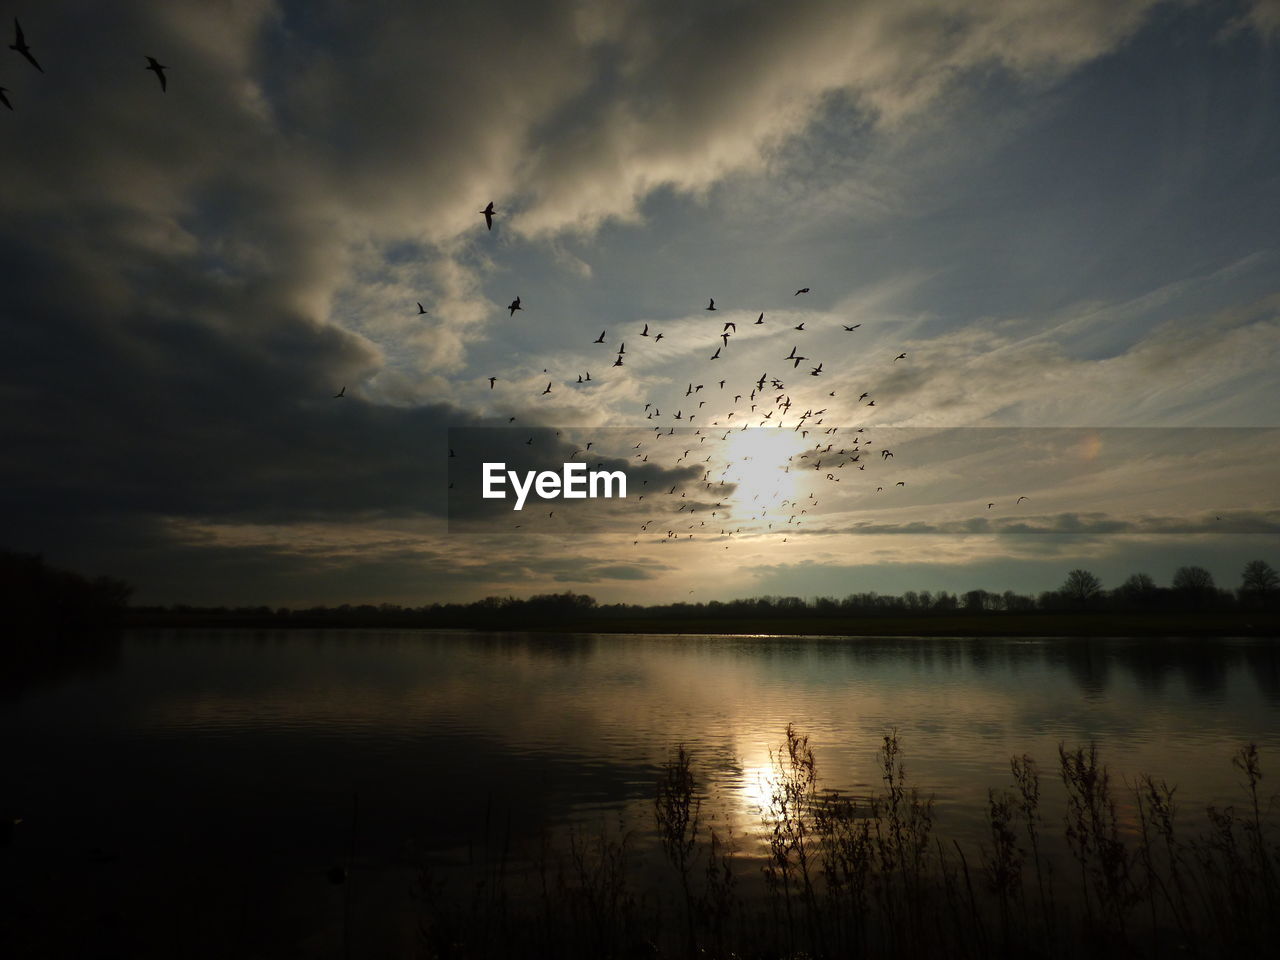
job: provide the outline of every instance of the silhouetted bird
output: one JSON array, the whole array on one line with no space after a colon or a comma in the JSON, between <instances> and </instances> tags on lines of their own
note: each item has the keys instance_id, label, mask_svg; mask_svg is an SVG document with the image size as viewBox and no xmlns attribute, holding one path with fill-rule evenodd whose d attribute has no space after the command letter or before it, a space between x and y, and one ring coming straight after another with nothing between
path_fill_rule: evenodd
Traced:
<instances>
[{"instance_id":1,"label":"silhouetted bird","mask_svg":"<svg viewBox=\"0 0 1280 960\"><path fill-rule=\"evenodd\" d=\"M497 378L495 377L490 377L488 378L491 390L493 389Z\"/></svg>"},{"instance_id":2,"label":"silhouetted bird","mask_svg":"<svg viewBox=\"0 0 1280 960\"><path fill-rule=\"evenodd\" d=\"M145 69L152 71L157 75L163 93L167 90L167 80L164 72L167 68L165 65L161 64L153 57L147 56L148 65Z\"/></svg>"},{"instance_id":3,"label":"silhouetted bird","mask_svg":"<svg viewBox=\"0 0 1280 960\"><path fill-rule=\"evenodd\" d=\"M720 352L721 348L717 348L716 352L708 359L714 360L720 358Z\"/></svg>"},{"instance_id":4,"label":"silhouetted bird","mask_svg":"<svg viewBox=\"0 0 1280 960\"><path fill-rule=\"evenodd\" d=\"M764 323L764 313L762 312L755 323L758 325Z\"/></svg>"},{"instance_id":5,"label":"silhouetted bird","mask_svg":"<svg viewBox=\"0 0 1280 960\"><path fill-rule=\"evenodd\" d=\"M345 393L345 384L338 394L334 395L334 399L344 397Z\"/></svg>"},{"instance_id":6,"label":"silhouetted bird","mask_svg":"<svg viewBox=\"0 0 1280 960\"><path fill-rule=\"evenodd\" d=\"M545 395L550 393L552 389L552 384L553 383L549 382L546 388L541 395Z\"/></svg>"},{"instance_id":7,"label":"silhouetted bird","mask_svg":"<svg viewBox=\"0 0 1280 960\"><path fill-rule=\"evenodd\" d=\"M859 323L851 326L847 325L843 325L845 330L850 332L858 328L863 324Z\"/></svg>"},{"instance_id":8,"label":"silhouetted bird","mask_svg":"<svg viewBox=\"0 0 1280 960\"><path fill-rule=\"evenodd\" d=\"M646 323L642 332L640 336L649 337L648 328L648 324Z\"/></svg>"},{"instance_id":9,"label":"silhouetted bird","mask_svg":"<svg viewBox=\"0 0 1280 960\"><path fill-rule=\"evenodd\" d=\"M605 338L606 330L602 330L600 336L593 342L598 344L602 344L605 342Z\"/></svg>"},{"instance_id":10,"label":"silhouetted bird","mask_svg":"<svg viewBox=\"0 0 1280 960\"><path fill-rule=\"evenodd\" d=\"M13 110L12 105L4 93L8 92L8 88L0 87L0 102L6 107L11 110Z\"/></svg>"},{"instance_id":11,"label":"silhouetted bird","mask_svg":"<svg viewBox=\"0 0 1280 960\"><path fill-rule=\"evenodd\" d=\"M714 299L710 297L709 304L706 310L716 310Z\"/></svg>"},{"instance_id":12,"label":"silhouetted bird","mask_svg":"<svg viewBox=\"0 0 1280 960\"><path fill-rule=\"evenodd\" d=\"M28 45L26 44L23 32L17 19L15 17L15 41L9 48L23 55L38 71L43 73L43 70L32 54Z\"/></svg>"},{"instance_id":13,"label":"silhouetted bird","mask_svg":"<svg viewBox=\"0 0 1280 960\"><path fill-rule=\"evenodd\" d=\"M1017 499L1016 503L1020 503L1023 500L1029 499L1025 496L1021 496Z\"/></svg>"},{"instance_id":14,"label":"silhouetted bird","mask_svg":"<svg viewBox=\"0 0 1280 960\"><path fill-rule=\"evenodd\" d=\"M487 227L490 231L492 227L493 218L495 214L494 205L491 200L486 207L480 212L485 218Z\"/></svg>"},{"instance_id":15,"label":"silhouetted bird","mask_svg":"<svg viewBox=\"0 0 1280 960\"><path fill-rule=\"evenodd\" d=\"M515 311L522 309L521 302L521 298L517 296L509 306L510 316L513 316Z\"/></svg>"},{"instance_id":16,"label":"silhouetted bird","mask_svg":"<svg viewBox=\"0 0 1280 960\"><path fill-rule=\"evenodd\" d=\"M801 294L810 292L810 287L805 287L796 291L795 296L797 296Z\"/></svg>"},{"instance_id":17,"label":"silhouetted bird","mask_svg":"<svg viewBox=\"0 0 1280 960\"><path fill-rule=\"evenodd\" d=\"M417 302L418 312L419 316L427 313L423 306L420 302Z\"/></svg>"},{"instance_id":18,"label":"silhouetted bird","mask_svg":"<svg viewBox=\"0 0 1280 960\"><path fill-rule=\"evenodd\" d=\"M907 357L907 353L902 353L895 357L894 360L895 362L900 359L903 359Z\"/></svg>"}]
</instances>

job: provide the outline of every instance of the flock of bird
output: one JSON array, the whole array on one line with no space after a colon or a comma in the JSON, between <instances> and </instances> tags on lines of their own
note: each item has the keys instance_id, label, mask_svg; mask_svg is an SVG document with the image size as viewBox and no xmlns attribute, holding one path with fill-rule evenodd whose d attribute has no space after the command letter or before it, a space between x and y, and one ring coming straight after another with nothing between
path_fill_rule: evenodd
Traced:
<instances>
[{"instance_id":1,"label":"flock of bird","mask_svg":"<svg viewBox=\"0 0 1280 960\"><path fill-rule=\"evenodd\" d=\"M648 421L657 421L648 440L627 444L636 463L682 468L698 461L702 477L687 484L677 483L655 496L644 479L636 502L668 498L672 506L661 542L693 538L702 532L723 537L726 550L735 535L776 530L786 542L785 531L801 526L810 510L818 505L817 493L787 495L781 480L793 471L811 470L826 483L840 483L846 471L866 471L869 464L888 465L895 453L886 447L873 454L873 442L863 427L823 426L828 407L811 405L793 414L792 391L782 377L766 372L731 394L726 392L727 378L712 378L721 400L715 405L720 412L695 425L710 394L706 384L689 382L683 395L686 400L665 422L658 403L650 399L639 413ZM787 428L799 435L803 447L777 463L765 465L746 486L757 488L747 502L734 502L745 471L757 469L748 453L718 458L709 451L749 428ZM791 362L790 374L807 362L806 377L823 377L827 361L803 355L797 342L779 362ZM706 363L721 360L738 330L736 320L725 320L715 338L717 342ZM666 335L645 322L636 340L657 344ZM480 212L489 231L499 213L491 201ZM626 341L620 338L611 367L626 365ZM759 476L777 476L777 491L759 489ZM854 402L874 409L876 402L870 391L863 391ZM578 374L575 386L602 382L588 371ZM640 524L639 533L649 535L658 518L654 516ZM519 295L508 306L509 318L524 307ZM589 343L608 346L608 327ZM890 364L909 359L905 350L886 360ZM571 460L591 450L593 441L574 451ZM855 333L863 324L841 324L844 333ZM540 392L541 398L554 393L554 378ZM761 311L751 326L766 326L766 313ZM719 311L715 299L709 297L704 312ZM792 298L811 293L810 286L796 288ZM497 375L486 377L491 391L500 380ZM805 321L790 328L797 333L806 333ZM893 488L905 488L906 480L895 480ZM734 508L742 508L733 521L728 521ZM833 389L822 400L838 396ZM554 519L555 510L548 510L547 519ZM600 460L596 468L604 468L608 461ZM419 314L427 312L417 303Z\"/></svg>"},{"instance_id":2,"label":"flock of bird","mask_svg":"<svg viewBox=\"0 0 1280 960\"><path fill-rule=\"evenodd\" d=\"M15 40L8 48L18 53L38 71L43 74L44 70L35 56L26 40L19 22L16 17L14 21L15 33ZM143 69L153 72L157 77L162 92L167 92L167 77L165 73L168 67L160 63L153 56L146 56L147 64ZM7 95L10 91L8 87L0 86L0 103L10 110L15 110Z\"/></svg>"},{"instance_id":3,"label":"flock of bird","mask_svg":"<svg viewBox=\"0 0 1280 960\"><path fill-rule=\"evenodd\" d=\"M681 448L690 432L700 446L710 439L728 440L731 432L755 426L782 429L787 424L805 440L822 425L826 407L814 410L811 405L789 421L793 404L789 388L780 376L765 373L733 394L732 408L699 426L693 426L707 400L699 397L687 412L681 405L666 426L655 425L648 450L644 441L634 444L634 458L641 463L651 463L650 454L659 455L663 439L676 438L677 422L682 426L681 439L672 441ZM862 426L853 429L847 441L838 439L840 427L824 428L812 445L788 457L779 472L811 468L830 484L842 481L838 473L851 468L864 472L870 459L863 458L872 442ZM681 492L676 513L688 513L679 534L674 525L667 529L665 540L694 537L692 530L706 528L706 520L694 516L704 510L726 538L743 531L743 525L730 530L724 525L729 515L724 504L738 484L731 478L740 475L742 465L730 459L705 468L699 482L708 498L707 502L689 501L686 492ZM760 521L771 530L776 519L771 510L791 510L785 525L799 525L810 508L818 505L815 493L809 493L805 503L787 496L770 500L768 493L757 491L747 509L758 511L742 522ZM792 364L790 372L798 371L802 363L810 363L805 375L817 379L825 374L825 361L803 355L797 343L779 362ZM45 72L27 41L21 26L15 17L13 43L8 46L41 73ZM735 320L724 321L707 363L721 360L738 330ZM155 73L162 93L167 91L167 66L148 54L144 69ZM646 323L636 337L657 344L666 336ZM489 232L499 212L492 201L479 211ZM661 409L651 400L641 412L647 421L661 420ZM620 340L611 368L626 366L626 342ZM691 448L684 448L682 454L671 461L673 467L691 463ZM520 295L508 303L509 318L524 309ZM705 389L704 384L689 383L684 396L694 398ZM864 390L855 402L875 408L876 399ZM13 111L7 88L0 85L0 104ZM577 376L577 385L600 382L588 371ZM591 341L592 345L607 345L608 328ZM888 463L894 454L887 448L880 451L880 463ZM855 333L863 324L842 324L844 333ZM540 392L543 397L553 394L554 378ZM793 298L812 292L810 286L796 288ZM706 312L718 311L714 297L707 300ZM753 325L766 325L766 312L760 312ZM805 321L791 328L795 333L806 333ZM418 316L429 313L420 301L416 303ZM489 376L489 389L493 391L500 377ZM909 358L905 351L892 358L893 363ZM346 388L344 384L333 399L344 399ZM654 520L646 520L639 529L646 533ZM667 496L675 498L679 483L669 489ZM725 390L727 379L717 379L720 392ZM714 456L708 455L700 462L711 465ZM897 480L894 487L905 488L905 481ZM835 398L836 390L831 390L826 397ZM990 501L987 510L997 505Z\"/></svg>"}]
</instances>

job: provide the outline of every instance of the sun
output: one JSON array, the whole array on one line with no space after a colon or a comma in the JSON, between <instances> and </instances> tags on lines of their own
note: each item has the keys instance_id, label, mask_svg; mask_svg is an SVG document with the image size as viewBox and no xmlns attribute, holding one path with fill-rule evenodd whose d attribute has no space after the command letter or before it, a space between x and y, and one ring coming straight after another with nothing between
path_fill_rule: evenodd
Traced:
<instances>
[{"instance_id":1,"label":"sun","mask_svg":"<svg viewBox=\"0 0 1280 960\"><path fill-rule=\"evenodd\" d=\"M790 462L792 457L803 451L807 442L796 431L773 428L748 428L729 435L725 452L726 464L723 475L724 481L737 485L731 500L737 510L749 514L770 510L785 501L794 499L798 488L799 471Z\"/></svg>"}]
</instances>

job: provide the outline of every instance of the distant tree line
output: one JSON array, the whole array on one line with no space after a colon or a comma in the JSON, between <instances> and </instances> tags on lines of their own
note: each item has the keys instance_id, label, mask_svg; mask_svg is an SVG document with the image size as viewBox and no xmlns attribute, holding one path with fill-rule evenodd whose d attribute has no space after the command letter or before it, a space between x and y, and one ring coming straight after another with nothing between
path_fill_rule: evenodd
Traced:
<instances>
[{"instance_id":1,"label":"distant tree line","mask_svg":"<svg viewBox=\"0 0 1280 960\"><path fill-rule=\"evenodd\" d=\"M416 607L392 604L319 606L297 609L262 606L201 608L188 606L133 608L130 619L135 623L309 626L420 626L492 628L567 625L575 622L639 619L753 620L882 616L952 616L1084 612L1108 612L1122 614L1245 610L1280 611L1280 574L1265 561L1255 560L1245 565L1240 586L1233 591L1217 587L1210 572L1200 566L1179 567L1169 587L1161 587L1146 573L1135 573L1118 586L1107 590L1097 576L1083 568L1069 571L1061 587L1035 595L974 589L963 593L911 591L898 595L863 592L840 597L765 596L724 601L649 605L600 604L590 596L568 592L520 598L491 596L471 603L439 603Z\"/></svg>"}]
</instances>

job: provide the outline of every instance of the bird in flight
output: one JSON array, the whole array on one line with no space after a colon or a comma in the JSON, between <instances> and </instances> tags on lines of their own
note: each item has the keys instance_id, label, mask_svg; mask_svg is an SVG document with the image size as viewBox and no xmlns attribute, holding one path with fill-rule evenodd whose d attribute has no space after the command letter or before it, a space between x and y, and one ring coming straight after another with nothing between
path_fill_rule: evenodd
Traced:
<instances>
[{"instance_id":1,"label":"bird in flight","mask_svg":"<svg viewBox=\"0 0 1280 960\"><path fill-rule=\"evenodd\" d=\"M15 17L15 42L9 47L23 56L40 72L44 72L42 68L32 54L28 45L26 44L23 32L17 19Z\"/></svg>"},{"instance_id":2,"label":"bird in flight","mask_svg":"<svg viewBox=\"0 0 1280 960\"><path fill-rule=\"evenodd\" d=\"M990 501L987 505L987 509L990 509L994 507L994 503Z\"/></svg>"},{"instance_id":3,"label":"bird in flight","mask_svg":"<svg viewBox=\"0 0 1280 960\"><path fill-rule=\"evenodd\" d=\"M721 348L717 348L714 354L709 358L712 360L719 359L720 353Z\"/></svg>"},{"instance_id":4,"label":"bird in flight","mask_svg":"<svg viewBox=\"0 0 1280 960\"><path fill-rule=\"evenodd\" d=\"M851 326L847 325L843 325L845 331L851 332L855 330L861 326L861 323L858 323Z\"/></svg>"},{"instance_id":5,"label":"bird in flight","mask_svg":"<svg viewBox=\"0 0 1280 960\"><path fill-rule=\"evenodd\" d=\"M894 360L895 362L900 359L903 359L907 357L907 353L902 353L895 357Z\"/></svg>"},{"instance_id":6,"label":"bird in flight","mask_svg":"<svg viewBox=\"0 0 1280 960\"><path fill-rule=\"evenodd\" d=\"M163 93L167 90L167 80L164 72L167 68L165 65L161 64L153 57L147 55L148 65L145 69L152 71L157 75Z\"/></svg>"},{"instance_id":7,"label":"bird in flight","mask_svg":"<svg viewBox=\"0 0 1280 960\"><path fill-rule=\"evenodd\" d=\"M11 110L13 110L12 105L5 94L9 88L0 87L0 102L6 107Z\"/></svg>"},{"instance_id":8,"label":"bird in flight","mask_svg":"<svg viewBox=\"0 0 1280 960\"><path fill-rule=\"evenodd\" d=\"M491 391L493 389L497 379L497 377L488 377Z\"/></svg>"},{"instance_id":9,"label":"bird in flight","mask_svg":"<svg viewBox=\"0 0 1280 960\"><path fill-rule=\"evenodd\" d=\"M1025 496L1021 496L1017 499L1016 503L1020 503L1023 500L1029 499Z\"/></svg>"},{"instance_id":10,"label":"bird in flight","mask_svg":"<svg viewBox=\"0 0 1280 960\"><path fill-rule=\"evenodd\" d=\"M599 344L603 344L605 342L605 338L606 330L602 330L600 336L592 342Z\"/></svg>"},{"instance_id":11,"label":"bird in flight","mask_svg":"<svg viewBox=\"0 0 1280 960\"><path fill-rule=\"evenodd\" d=\"M546 388L541 395L545 395L550 393L552 388L552 384L553 383L549 382Z\"/></svg>"},{"instance_id":12,"label":"bird in flight","mask_svg":"<svg viewBox=\"0 0 1280 960\"><path fill-rule=\"evenodd\" d=\"M715 304L713 298L709 298L709 304L706 310L716 310Z\"/></svg>"},{"instance_id":13,"label":"bird in flight","mask_svg":"<svg viewBox=\"0 0 1280 960\"><path fill-rule=\"evenodd\" d=\"M796 296L810 292L810 287L805 287L797 290L794 295Z\"/></svg>"},{"instance_id":14,"label":"bird in flight","mask_svg":"<svg viewBox=\"0 0 1280 960\"><path fill-rule=\"evenodd\" d=\"M492 226L493 218L495 214L494 205L491 200L486 207L479 212L485 217L487 229L491 230Z\"/></svg>"},{"instance_id":15,"label":"bird in flight","mask_svg":"<svg viewBox=\"0 0 1280 960\"><path fill-rule=\"evenodd\" d=\"M757 325L764 324L764 313L762 312L755 323Z\"/></svg>"},{"instance_id":16,"label":"bird in flight","mask_svg":"<svg viewBox=\"0 0 1280 960\"><path fill-rule=\"evenodd\" d=\"M418 312L419 316L427 313L423 306L420 302L417 302Z\"/></svg>"},{"instance_id":17,"label":"bird in flight","mask_svg":"<svg viewBox=\"0 0 1280 960\"><path fill-rule=\"evenodd\" d=\"M794 328L795 330L799 331L803 331L804 329L804 322L802 322Z\"/></svg>"},{"instance_id":18,"label":"bird in flight","mask_svg":"<svg viewBox=\"0 0 1280 960\"><path fill-rule=\"evenodd\" d=\"M334 395L335 399L339 398L343 398L345 394L345 385L343 385L338 394Z\"/></svg>"},{"instance_id":19,"label":"bird in flight","mask_svg":"<svg viewBox=\"0 0 1280 960\"><path fill-rule=\"evenodd\" d=\"M649 336L648 329L648 324L646 323L642 332L641 336L647 337Z\"/></svg>"},{"instance_id":20,"label":"bird in flight","mask_svg":"<svg viewBox=\"0 0 1280 960\"><path fill-rule=\"evenodd\" d=\"M518 295L509 306L510 316L513 316L515 311L522 309L521 303L521 299Z\"/></svg>"}]
</instances>

